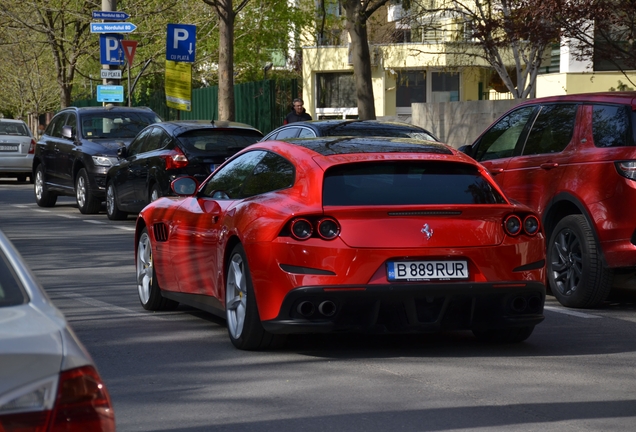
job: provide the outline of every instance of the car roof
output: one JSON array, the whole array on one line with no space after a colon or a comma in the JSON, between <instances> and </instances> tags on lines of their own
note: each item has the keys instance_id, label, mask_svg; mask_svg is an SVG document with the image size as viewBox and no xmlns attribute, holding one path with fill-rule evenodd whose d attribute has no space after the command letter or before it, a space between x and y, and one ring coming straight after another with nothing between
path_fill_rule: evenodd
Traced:
<instances>
[{"instance_id":1,"label":"car roof","mask_svg":"<svg viewBox=\"0 0 636 432\"><path fill-rule=\"evenodd\" d=\"M321 132L322 133L335 129L356 128L354 129L395 128L402 130L407 130L415 132L429 132L418 126L407 123L395 121L376 120L338 119L333 119L331 120L321 120L303 121L291 123L290 125L297 126L306 126Z\"/></svg>"},{"instance_id":2,"label":"car roof","mask_svg":"<svg viewBox=\"0 0 636 432\"><path fill-rule=\"evenodd\" d=\"M361 137L357 136L349 137L328 137L309 138L305 139L300 138L284 139L282 141L306 148L324 156L360 153L426 153L452 155L454 153L449 146L432 141L426 141L407 138L375 137Z\"/></svg>"},{"instance_id":3,"label":"car roof","mask_svg":"<svg viewBox=\"0 0 636 432\"><path fill-rule=\"evenodd\" d=\"M14 119L0 118L0 122L15 123L26 124L23 120L19 119Z\"/></svg>"},{"instance_id":4,"label":"car roof","mask_svg":"<svg viewBox=\"0 0 636 432\"><path fill-rule=\"evenodd\" d=\"M154 111L148 107L130 107L110 105L104 106L82 107L67 107L59 112L72 111L80 113L87 113L110 112L131 112L138 111L149 112L154 113Z\"/></svg>"},{"instance_id":5,"label":"car roof","mask_svg":"<svg viewBox=\"0 0 636 432\"><path fill-rule=\"evenodd\" d=\"M545 97L528 100L518 106L544 103L561 102L603 102L612 103L629 104L636 108L636 91L630 92L606 92L586 93L566 95Z\"/></svg>"},{"instance_id":6,"label":"car roof","mask_svg":"<svg viewBox=\"0 0 636 432\"><path fill-rule=\"evenodd\" d=\"M252 131L259 133L262 137L262 133L259 130L252 126L244 123L224 121L204 120L179 120L177 121L170 121L158 123L156 125L161 127L173 135L179 135L192 130L211 129L240 129Z\"/></svg>"}]
</instances>

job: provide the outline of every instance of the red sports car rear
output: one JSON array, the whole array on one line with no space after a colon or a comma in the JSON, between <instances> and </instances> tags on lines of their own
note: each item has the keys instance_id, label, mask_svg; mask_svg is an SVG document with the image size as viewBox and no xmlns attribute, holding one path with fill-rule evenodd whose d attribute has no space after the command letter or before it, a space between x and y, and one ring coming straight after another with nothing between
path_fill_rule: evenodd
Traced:
<instances>
[{"instance_id":1,"label":"red sports car rear","mask_svg":"<svg viewBox=\"0 0 636 432\"><path fill-rule=\"evenodd\" d=\"M194 191L194 179L177 179L173 189L191 188L191 195L157 200L142 211L137 222L137 270L140 299L146 310L173 309L180 302L226 316L231 341L240 349L256 349L278 344L284 334L342 331L369 332L427 332L445 330L472 330L478 338L515 343L526 339L543 319L545 258L544 239L537 215L527 207L511 203L480 165L449 147L437 143L401 139L340 137L286 142L260 142L235 155Z\"/></svg>"}]
</instances>

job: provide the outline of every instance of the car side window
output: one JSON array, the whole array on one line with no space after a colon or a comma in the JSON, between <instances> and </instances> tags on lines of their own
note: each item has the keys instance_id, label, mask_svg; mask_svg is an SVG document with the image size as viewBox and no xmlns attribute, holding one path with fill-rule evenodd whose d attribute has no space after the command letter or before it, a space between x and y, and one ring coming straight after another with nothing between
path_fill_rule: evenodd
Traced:
<instances>
[{"instance_id":1,"label":"car side window","mask_svg":"<svg viewBox=\"0 0 636 432\"><path fill-rule=\"evenodd\" d=\"M66 113L63 113L54 118L49 125L46 130L45 134L53 137L60 138L62 137L61 130L65 123L67 115Z\"/></svg>"},{"instance_id":2,"label":"car side window","mask_svg":"<svg viewBox=\"0 0 636 432\"><path fill-rule=\"evenodd\" d=\"M570 142L573 134L578 105L574 104L556 104L542 107L532 127L525 144L522 155L530 155L552 153L557 153L563 151Z\"/></svg>"},{"instance_id":3,"label":"car side window","mask_svg":"<svg viewBox=\"0 0 636 432\"><path fill-rule=\"evenodd\" d=\"M147 128L140 133L131 143L128 148L127 152L128 156L133 156L142 152L142 148L146 140L151 133L153 128Z\"/></svg>"},{"instance_id":4,"label":"car side window","mask_svg":"<svg viewBox=\"0 0 636 432\"><path fill-rule=\"evenodd\" d=\"M276 137L276 139L280 139L293 138L297 137L299 133L300 132L298 127L290 127L284 129L280 131Z\"/></svg>"},{"instance_id":5,"label":"car side window","mask_svg":"<svg viewBox=\"0 0 636 432\"><path fill-rule=\"evenodd\" d=\"M630 126L629 122L630 116L629 107L625 106L607 105L594 105L592 115L592 127L594 143L595 147L612 147L632 145L635 143L629 141L630 131Z\"/></svg>"},{"instance_id":6,"label":"car side window","mask_svg":"<svg viewBox=\"0 0 636 432\"><path fill-rule=\"evenodd\" d=\"M216 172L203 188L202 195L216 199L237 199L242 198L242 191L244 182L253 172L255 168L259 163L268 153L261 150L255 150L243 154L230 162Z\"/></svg>"},{"instance_id":7,"label":"car side window","mask_svg":"<svg viewBox=\"0 0 636 432\"><path fill-rule=\"evenodd\" d=\"M290 187L294 184L295 172L293 165L286 159L276 154L268 152L266 155L255 168L251 175L246 178L243 186L242 197L248 197Z\"/></svg>"},{"instance_id":8,"label":"car side window","mask_svg":"<svg viewBox=\"0 0 636 432\"><path fill-rule=\"evenodd\" d=\"M149 152L157 150L162 148L166 146L169 140L169 136L159 127L153 127L150 136L148 136L146 140L146 144L142 148L142 152Z\"/></svg>"},{"instance_id":9,"label":"car side window","mask_svg":"<svg viewBox=\"0 0 636 432\"><path fill-rule=\"evenodd\" d=\"M316 137L316 135L311 129L305 128L300 128L300 132L298 136L300 138L312 138Z\"/></svg>"},{"instance_id":10,"label":"car side window","mask_svg":"<svg viewBox=\"0 0 636 432\"><path fill-rule=\"evenodd\" d=\"M508 157L512 156L522 133L526 125L533 115L536 109L536 106L526 106L510 113L501 119L486 132L482 137L479 143L475 156L475 160L482 161Z\"/></svg>"},{"instance_id":11,"label":"car side window","mask_svg":"<svg viewBox=\"0 0 636 432\"><path fill-rule=\"evenodd\" d=\"M75 113L71 112L72 113L69 113L65 123L66 126L70 126L72 129L73 135L76 136L77 132L77 121Z\"/></svg>"}]
</instances>

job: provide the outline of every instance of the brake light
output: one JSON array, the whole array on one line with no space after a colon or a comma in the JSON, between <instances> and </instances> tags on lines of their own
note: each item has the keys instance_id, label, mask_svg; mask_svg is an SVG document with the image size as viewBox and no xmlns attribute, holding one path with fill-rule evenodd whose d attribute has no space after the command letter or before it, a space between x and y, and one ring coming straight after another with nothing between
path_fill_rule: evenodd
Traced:
<instances>
[{"instance_id":1,"label":"brake light","mask_svg":"<svg viewBox=\"0 0 636 432\"><path fill-rule=\"evenodd\" d=\"M114 411L107 391L97 371L91 366L86 366L61 373L57 396L52 417L51 432L74 432L86 431L115 432L115 426Z\"/></svg>"},{"instance_id":2,"label":"brake light","mask_svg":"<svg viewBox=\"0 0 636 432\"><path fill-rule=\"evenodd\" d=\"M171 150L166 154L162 155L161 158L164 159L166 166L166 170L176 169L183 168L187 166L189 162L187 158L183 152L177 147Z\"/></svg>"},{"instance_id":3,"label":"brake light","mask_svg":"<svg viewBox=\"0 0 636 432\"><path fill-rule=\"evenodd\" d=\"M289 224L289 233L294 239L303 241L316 236L325 240L332 240L338 237L340 233L340 227L337 221L331 217L296 217Z\"/></svg>"},{"instance_id":4,"label":"brake light","mask_svg":"<svg viewBox=\"0 0 636 432\"><path fill-rule=\"evenodd\" d=\"M540 223L538 217L532 214L526 216L522 219L520 216L512 214L508 216L504 219L503 226L506 233L511 236L516 236L523 233L529 236L534 236L540 231Z\"/></svg>"},{"instance_id":5,"label":"brake light","mask_svg":"<svg viewBox=\"0 0 636 432\"><path fill-rule=\"evenodd\" d=\"M32 137L28 152L28 154L34 154L35 152L36 143L34 139Z\"/></svg>"},{"instance_id":6,"label":"brake light","mask_svg":"<svg viewBox=\"0 0 636 432\"><path fill-rule=\"evenodd\" d=\"M35 383L15 392L15 397L0 406L0 432L78 432L82 431L115 432L115 425L114 414L109 396L97 371L91 365L62 372L59 377L53 376Z\"/></svg>"},{"instance_id":7,"label":"brake light","mask_svg":"<svg viewBox=\"0 0 636 432\"><path fill-rule=\"evenodd\" d=\"M632 160L622 161L614 162L618 173L622 176L627 178L631 180L636 180L636 161Z\"/></svg>"}]
</instances>

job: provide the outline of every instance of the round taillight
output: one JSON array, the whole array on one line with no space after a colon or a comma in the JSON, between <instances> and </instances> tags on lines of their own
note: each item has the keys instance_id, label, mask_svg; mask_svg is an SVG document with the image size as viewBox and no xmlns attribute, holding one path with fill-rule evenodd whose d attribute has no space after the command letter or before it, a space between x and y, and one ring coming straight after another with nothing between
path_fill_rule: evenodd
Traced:
<instances>
[{"instance_id":1,"label":"round taillight","mask_svg":"<svg viewBox=\"0 0 636 432\"><path fill-rule=\"evenodd\" d=\"M504 228L507 234L514 236L518 235L522 229L522 221L518 216L514 215L509 215L504 221Z\"/></svg>"},{"instance_id":2,"label":"round taillight","mask_svg":"<svg viewBox=\"0 0 636 432\"><path fill-rule=\"evenodd\" d=\"M532 236L536 234L539 230L539 221L537 217L533 215L529 215L524 219L523 226L524 232L528 235Z\"/></svg>"},{"instance_id":3,"label":"round taillight","mask_svg":"<svg viewBox=\"0 0 636 432\"><path fill-rule=\"evenodd\" d=\"M312 224L306 219L299 218L292 221L291 224L291 233L294 238L298 240L306 240L310 238L313 232Z\"/></svg>"},{"instance_id":4,"label":"round taillight","mask_svg":"<svg viewBox=\"0 0 636 432\"><path fill-rule=\"evenodd\" d=\"M326 218L319 221L317 226L320 237L326 240L330 240L334 239L338 236L340 232L340 228L337 222L333 219L329 218Z\"/></svg>"}]
</instances>

